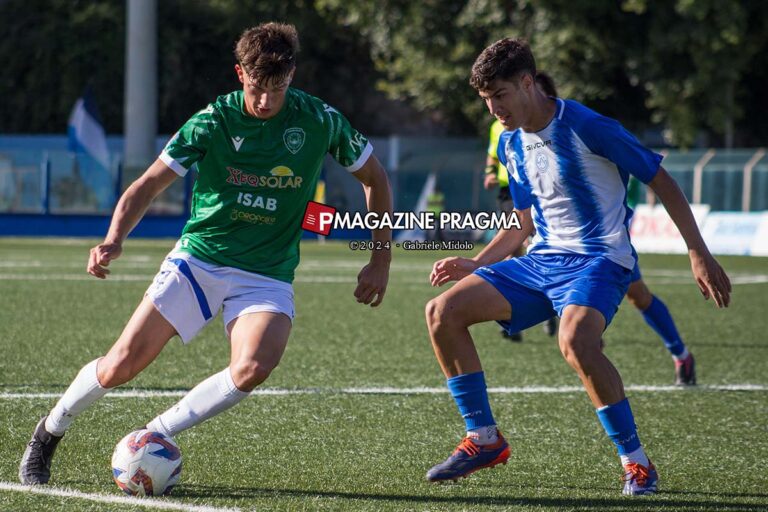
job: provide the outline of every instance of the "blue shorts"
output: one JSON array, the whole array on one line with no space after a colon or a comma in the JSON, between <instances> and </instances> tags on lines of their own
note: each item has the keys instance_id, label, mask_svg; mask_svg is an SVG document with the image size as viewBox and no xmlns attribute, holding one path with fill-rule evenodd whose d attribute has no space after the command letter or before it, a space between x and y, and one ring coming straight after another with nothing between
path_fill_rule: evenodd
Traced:
<instances>
[{"instance_id":1,"label":"blue shorts","mask_svg":"<svg viewBox=\"0 0 768 512\"><path fill-rule=\"evenodd\" d=\"M512 308L512 317L508 321L498 321L508 332L518 332L544 321L556 314L560 317L564 308L569 305L587 306L598 310L604 316L607 328L614 316L628 288L632 271L621 266L602 256L540 254L534 253L522 257L509 259L489 266L478 268L474 273L494 286L509 302Z\"/></svg>"},{"instance_id":2,"label":"blue shorts","mask_svg":"<svg viewBox=\"0 0 768 512\"><path fill-rule=\"evenodd\" d=\"M632 270L631 276L630 279L630 283L633 283L642 279L642 277L641 272L639 267L639 263L636 263Z\"/></svg>"}]
</instances>

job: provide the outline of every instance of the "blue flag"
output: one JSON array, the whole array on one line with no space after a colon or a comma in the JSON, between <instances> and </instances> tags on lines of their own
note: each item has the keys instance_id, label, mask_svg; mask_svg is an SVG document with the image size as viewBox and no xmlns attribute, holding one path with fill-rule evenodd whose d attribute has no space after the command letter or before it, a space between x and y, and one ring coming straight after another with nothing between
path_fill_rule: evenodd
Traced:
<instances>
[{"instance_id":1,"label":"blue flag","mask_svg":"<svg viewBox=\"0 0 768 512\"><path fill-rule=\"evenodd\" d=\"M105 133L93 99L90 87L87 87L82 97L78 99L73 108L68 121L68 140L69 150L78 153L86 153L105 169L109 169L109 154L107 146Z\"/></svg>"}]
</instances>

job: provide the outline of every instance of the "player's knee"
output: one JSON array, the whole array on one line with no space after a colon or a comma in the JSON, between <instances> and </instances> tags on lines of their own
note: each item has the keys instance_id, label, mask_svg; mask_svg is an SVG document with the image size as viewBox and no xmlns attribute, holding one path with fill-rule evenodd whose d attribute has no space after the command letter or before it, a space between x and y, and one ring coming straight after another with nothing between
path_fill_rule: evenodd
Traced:
<instances>
[{"instance_id":1,"label":"player's knee","mask_svg":"<svg viewBox=\"0 0 768 512\"><path fill-rule=\"evenodd\" d=\"M629 288L627 294L627 299L633 306L641 311L644 311L650 307L653 297L647 287L641 282L632 283Z\"/></svg>"},{"instance_id":2,"label":"player's knee","mask_svg":"<svg viewBox=\"0 0 768 512\"><path fill-rule=\"evenodd\" d=\"M565 332L561 331L559 338L559 347L562 354L571 367L577 368L581 367L592 356L595 351L600 351L600 346L599 339L597 343L582 336L575 330L566 330Z\"/></svg>"},{"instance_id":3,"label":"player's knee","mask_svg":"<svg viewBox=\"0 0 768 512\"><path fill-rule=\"evenodd\" d=\"M426 319L429 330L434 333L451 327L452 325L460 323L461 319L456 308L452 308L448 300L442 295L430 300L427 304L425 310ZM448 314L449 311L453 311L454 314Z\"/></svg>"},{"instance_id":4,"label":"player's knee","mask_svg":"<svg viewBox=\"0 0 768 512\"><path fill-rule=\"evenodd\" d=\"M442 309L439 298L434 298L428 301L425 307L425 312L426 320L429 330L432 331L440 324L441 320L442 313Z\"/></svg>"},{"instance_id":5,"label":"player's knee","mask_svg":"<svg viewBox=\"0 0 768 512\"><path fill-rule=\"evenodd\" d=\"M123 384L134 378L137 372L135 370L131 360L127 356L116 358L105 357L99 361L97 368L97 377L100 385L105 388L112 388Z\"/></svg>"},{"instance_id":6,"label":"player's knee","mask_svg":"<svg viewBox=\"0 0 768 512\"><path fill-rule=\"evenodd\" d=\"M235 385L239 390L249 392L266 380L277 365L277 364L272 365L263 363L258 361L243 361L231 365L230 369L233 381Z\"/></svg>"}]
</instances>

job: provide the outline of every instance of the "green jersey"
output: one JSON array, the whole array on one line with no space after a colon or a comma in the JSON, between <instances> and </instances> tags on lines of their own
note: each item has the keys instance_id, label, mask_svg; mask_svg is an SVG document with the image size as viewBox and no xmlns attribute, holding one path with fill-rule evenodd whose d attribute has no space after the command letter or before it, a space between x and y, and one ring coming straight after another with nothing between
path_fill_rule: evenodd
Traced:
<instances>
[{"instance_id":1,"label":"green jersey","mask_svg":"<svg viewBox=\"0 0 768 512\"><path fill-rule=\"evenodd\" d=\"M372 147L364 136L352 128L343 115L317 98L296 89L288 88L282 109L273 118L262 120L245 113L242 90L223 96L191 117L167 144L159 158L182 177L195 164L198 172L192 195L191 215L181 235L181 249L207 262L249 271L290 283L299 261L299 242L302 234L301 225L307 202L312 199L325 155L329 153L352 173L361 168L372 152Z\"/></svg>"},{"instance_id":2,"label":"green jersey","mask_svg":"<svg viewBox=\"0 0 768 512\"><path fill-rule=\"evenodd\" d=\"M641 197L641 185L640 181L633 176L630 176L627 187L627 204L630 208L634 209L640 201Z\"/></svg>"}]
</instances>

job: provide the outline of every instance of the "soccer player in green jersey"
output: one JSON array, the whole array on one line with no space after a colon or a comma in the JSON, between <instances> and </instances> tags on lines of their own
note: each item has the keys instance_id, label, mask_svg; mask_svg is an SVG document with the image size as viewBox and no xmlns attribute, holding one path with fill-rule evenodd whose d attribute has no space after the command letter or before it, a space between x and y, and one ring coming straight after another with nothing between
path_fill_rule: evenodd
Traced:
<instances>
[{"instance_id":1,"label":"soccer player in green jersey","mask_svg":"<svg viewBox=\"0 0 768 512\"><path fill-rule=\"evenodd\" d=\"M186 344L221 310L232 351L228 367L199 384L175 405L146 424L148 429L173 436L235 405L267 378L283 356L294 316L292 280L298 263L302 218L308 201L312 198L325 155L329 153L362 183L370 210L382 215L391 212L391 192L386 173L372 152L372 146L338 111L311 95L289 87L295 71L298 37L294 26L270 22L244 31L235 47L236 71L242 89L221 97L193 116L176 134L148 170L126 190L117 205L105 240L91 250L87 270L93 277L107 278L109 263L121 255L125 238L140 220L152 200L195 164L199 173L193 191L191 215L175 248L171 251L125 329L106 355L85 365L53 409L38 424L24 454L18 475L24 484L47 484L54 450L75 417L111 389L132 379L152 362L175 334ZM354 296L360 304L380 305L388 282L390 250L377 250L359 274ZM388 229L373 232L373 239L387 247L392 235Z\"/></svg>"}]
</instances>

